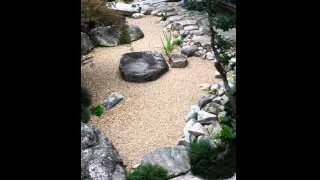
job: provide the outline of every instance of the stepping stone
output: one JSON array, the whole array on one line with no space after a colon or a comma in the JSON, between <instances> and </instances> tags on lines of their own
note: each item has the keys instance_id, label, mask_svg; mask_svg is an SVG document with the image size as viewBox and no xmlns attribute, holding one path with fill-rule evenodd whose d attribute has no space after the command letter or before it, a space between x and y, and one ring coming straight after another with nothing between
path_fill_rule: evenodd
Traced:
<instances>
[{"instance_id":1,"label":"stepping stone","mask_svg":"<svg viewBox=\"0 0 320 180\"><path fill-rule=\"evenodd\" d=\"M187 63L187 56L183 54L171 54L169 57L169 63L172 69L173 68L182 68L186 67Z\"/></svg>"},{"instance_id":2,"label":"stepping stone","mask_svg":"<svg viewBox=\"0 0 320 180\"><path fill-rule=\"evenodd\" d=\"M121 56L119 69L120 67L120 73L122 78L127 81L136 82L142 82L153 81L157 79L169 70L169 67L164 58L160 53L156 52L147 51L143 51L141 52L134 52L126 53Z\"/></svg>"}]
</instances>

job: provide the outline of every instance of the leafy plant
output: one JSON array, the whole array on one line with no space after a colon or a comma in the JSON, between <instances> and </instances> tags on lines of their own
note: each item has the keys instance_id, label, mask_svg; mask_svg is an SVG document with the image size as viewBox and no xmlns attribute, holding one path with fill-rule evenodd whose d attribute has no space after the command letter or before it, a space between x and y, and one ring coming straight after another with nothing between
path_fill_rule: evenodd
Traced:
<instances>
[{"instance_id":1,"label":"leafy plant","mask_svg":"<svg viewBox=\"0 0 320 180\"><path fill-rule=\"evenodd\" d=\"M162 12L161 15L161 20L164 21L167 19L167 12Z\"/></svg>"},{"instance_id":2,"label":"leafy plant","mask_svg":"<svg viewBox=\"0 0 320 180\"><path fill-rule=\"evenodd\" d=\"M155 165L147 163L146 164L142 164L140 165L134 170L126 175L126 180L167 180L168 178L168 170L164 167L159 165Z\"/></svg>"},{"instance_id":3,"label":"leafy plant","mask_svg":"<svg viewBox=\"0 0 320 180\"><path fill-rule=\"evenodd\" d=\"M102 105L99 105L95 106L91 107L90 111L91 109L91 114L93 114L99 117L101 116L104 110L104 107Z\"/></svg>"},{"instance_id":4,"label":"leafy plant","mask_svg":"<svg viewBox=\"0 0 320 180\"><path fill-rule=\"evenodd\" d=\"M220 150L220 149L216 148L210 143L208 139L201 139L190 144L188 151L188 155L190 160L192 174L198 176L202 177L206 179L224 179L232 177L235 170L235 162L233 157L229 158L230 154Z\"/></svg>"},{"instance_id":5,"label":"leafy plant","mask_svg":"<svg viewBox=\"0 0 320 180\"><path fill-rule=\"evenodd\" d=\"M225 124L229 123L232 119L230 116L221 116L219 119L220 123Z\"/></svg>"},{"instance_id":6,"label":"leafy plant","mask_svg":"<svg viewBox=\"0 0 320 180\"><path fill-rule=\"evenodd\" d=\"M233 129L228 126L223 124L222 126L222 130L218 133L214 135L215 140L216 139L221 139L220 144L216 144L220 147L219 148L225 149L229 147L230 147L231 144L234 138L235 140L236 136L236 132Z\"/></svg>"},{"instance_id":7,"label":"leafy plant","mask_svg":"<svg viewBox=\"0 0 320 180\"><path fill-rule=\"evenodd\" d=\"M183 42L184 41L180 38L182 37L177 37L179 38L174 39L173 43L176 45L180 46Z\"/></svg>"},{"instance_id":8,"label":"leafy plant","mask_svg":"<svg viewBox=\"0 0 320 180\"><path fill-rule=\"evenodd\" d=\"M92 98L88 90L89 89L87 89L83 87L81 87L81 104L85 106L85 107L89 107L91 104L91 100Z\"/></svg>"},{"instance_id":9,"label":"leafy plant","mask_svg":"<svg viewBox=\"0 0 320 180\"><path fill-rule=\"evenodd\" d=\"M87 107L85 107L82 103L81 106L81 122L86 123L88 123L90 119L90 114Z\"/></svg>"},{"instance_id":10,"label":"leafy plant","mask_svg":"<svg viewBox=\"0 0 320 180\"><path fill-rule=\"evenodd\" d=\"M120 44L124 44L129 43L131 42L131 38L128 31L128 26L123 26L126 28L122 29L121 34L119 41Z\"/></svg>"},{"instance_id":11,"label":"leafy plant","mask_svg":"<svg viewBox=\"0 0 320 180\"><path fill-rule=\"evenodd\" d=\"M162 42L162 44L166 54L169 55L172 51L173 47L172 49L172 45L171 38L172 38L171 36L171 32L170 30L169 34L166 34L163 30L164 37L165 35L166 43L165 45L162 39L163 38L160 38Z\"/></svg>"},{"instance_id":12,"label":"leafy plant","mask_svg":"<svg viewBox=\"0 0 320 180\"><path fill-rule=\"evenodd\" d=\"M183 7L188 10L190 10L203 11L205 6L205 3L203 1L191 0L184 0L184 4L183 2L182 7Z\"/></svg>"}]
</instances>

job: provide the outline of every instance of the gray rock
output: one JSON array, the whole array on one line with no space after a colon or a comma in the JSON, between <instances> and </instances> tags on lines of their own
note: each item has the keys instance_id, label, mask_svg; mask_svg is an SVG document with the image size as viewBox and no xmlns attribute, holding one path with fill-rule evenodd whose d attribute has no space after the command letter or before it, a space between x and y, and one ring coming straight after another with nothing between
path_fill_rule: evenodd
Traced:
<instances>
[{"instance_id":1,"label":"gray rock","mask_svg":"<svg viewBox=\"0 0 320 180\"><path fill-rule=\"evenodd\" d=\"M135 13L131 16L135 19L139 19L144 17L144 14L140 13Z\"/></svg>"},{"instance_id":2,"label":"gray rock","mask_svg":"<svg viewBox=\"0 0 320 180\"><path fill-rule=\"evenodd\" d=\"M209 125L208 130L210 134L214 136L215 135L221 131L222 129L222 128L219 122L217 121L213 122L213 123Z\"/></svg>"},{"instance_id":3,"label":"gray rock","mask_svg":"<svg viewBox=\"0 0 320 180\"><path fill-rule=\"evenodd\" d=\"M200 19L202 20L198 20L197 24L200 26L209 26L209 24L208 19Z\"/></svg>"},{"instance_id":4,"label":"gray rock","mask_svg":"<svg viewBox=\"0 0 320 180\"><path fill-rule=\"evenodd\" d=\"M224 111L224 106L221 105L215 102L210 102L212 103L208 103L202 110L209 113L216 114L216 115L221 112Z\"/></svg>"},{"instance_id":5,"label":"gray rock","mask_svg":"<svg viewBox=\"0 0 320 180\"><path fill-rule=\"evenodd\" d=\"M193 55L197 50L197 47L192 46L188 45L184 46L181 48L181 53L187 55L188 57Z\"/></svg>"},{"instance_id":6,"label":"gray rock","mask_svg":"<svg viewBox=\"0 0 320 180\"><path fill-rule=\"evenodd\" d=\"M141 12L142 14L147 15L151 15L151 12L155 10L155 8L151 6L146 6L148 7L142 7Z\"/></svg>"},{"instance_id":7,"label":"gray rock","mask_svg":"<svg viewBox=\"0 0 320 180\"><path fill-rule=\"evenodd\" d=\"M194 35L199 36L203 35L203 32L199 30L192 30L191 29L190 34Z\"/></svg>"},{"instance_id":8,"label":"gray rock","mask_svg":"<svg viewBox=\"0 0 320 180\"><path fill-rule=\"evenodd\" d=\"M116 46L119 44L119 40L121 33L120 31L112 27L108 26L104 27L99 27L95 28L90 31L91 37L92 37L94 41L96 41L98 45L102 46L111 47Z\"/></svg>"},{"instance_id":9,"label":"gray rock","mask_svg":"<svg viewBox=\"0 0 320 180\"><path fill-rule=\"evenodd\" d=\"M186 142L184 138L183 138L179 140L177 146L180 146L178 145L183 146L189 147L187 146L191 145L187 142Z\"/></svg>"},{"instance_id":10,"label":"gray rock","mask_svg":"<svg viewBox=\"0 0 320 180\"><path fill-rule=\"evenodd\" d=\"M193 105L193 107L192 105L188 114L185 119L186 123L187 122L191 119L194 119L196 115L197 112L200 111L200 107L195 105Z\"/></svg>"},{"instance_id":11,"label":"gray rock","mask_svg":"<svg viewBox=\"0 0 320 180\"><path fill-rule=\"evenodd\" d=\"M179 32L180 36L184 38L188 35L187 32L188 31L180 30Z\"/></svg>"},{"instance_id":12,"label":"gray rock","mask_svg":"<svg viewBox=\"0 0 320 180\"><path fill-rule=\"evenodd\" d=\"M229 97L228 97L224 94L222 97L221 101L220 99L220 104L222 105L226 105L229 101Z\"/></svg>"},{"instance_id":13,"label":"gray rock","mask_svg":"<svg viewBox=\"0 0 320 180\"><path fill-rule=\"evenodd\" d=\"M196 57L200 57L201 55L201 53L197 51L194 53L195 58Z\"/></svg>"},{"instance_id":14,"label":"gray rock","mask_svg":"<svg viewBox=\"0 0 320 180\"><path fill-rule=\"evenodd\" d=\"M158 7L157 10L159 12L168 12L175 11L175 8L174 7L162 6L163 7Z\"/></svg>"},{"instance_id":15,"label":"gray rock","mask_svg":"<svg viewBox=\"0 0 320 180\"><path fill-rule=\"evenodd\" d=\"M222 97L218 97L220 96L217 97L212 100L212 102L219 103L220 103L220 102L222 99ZM218 90L219 90L219 89L218 88Z\"/></svg>"},{"instance_id":16,"label":"gray rock","mask_svg":"<svg viewBox=\"0 0 320 180\"><path fill-rule=\"evenodd\" d=\"M198 122L194 124L188 131L190 134L196 136L194 137L209 135L209 132Z\"/></svg>"},{"instance_id":17,"label":"gray rock","mask_svg":"<svg viewBox=\"0 0 320 180\"><path fill-rule=\"evenodd\" d=\"M94 47L93 42L92 44L91 40L88 35L82 32L81 33L81 55L84 55L89 53Z\"/></svg>"},{"instance_id":18,"label":"gray rock","mask_svg":"<svg viewBox=\"0 0 320 180\"><path fill-rule=\"evenodd\" d=\"M167 12L166 16L169 17L178 15L179 14L175 11L171 11L173 12Z\"/></svg>"},{"instance_id":19,"label":"gray rock","mask_svg":"<svg viewBox=\"0 0 320 180\"><path fill-rule=\"evenodd\" d=\"M224 95L224 88L220 88L218 91L218 95L220 96Z\"/></svg>"},{"instance_id":20,"label":"gray rock","mask_svg":"<svg viewBox=\"0 0 320 180\"><path fill-rule=\"evenodd\" d=\"M216 95L211 94L207 94L203 96L199 99L198 105L200 108L200 109L204 107L204 106L210 102L215 98L216 98Z\"/></svg>"},{"instance_id":21,"label":"gray rock","mask_svg":"<svg viewBox=\"0 0 320 180\"><path fill-rule=\"evenodd\" d=\"M180 16L176 15L178 16L172 16L167 18L166 21L170 23L170 22L182 20L182 18L184 17Z\"/></svg>"},{"instance_id":22,"label":"gray rock","mask_svg":"<svg viewBox=\"0 0 320 180\"><path fill-rule=\"evenodd\" d=\"M202 59L206 59L206 54L202 54L201 57Z\"/></svg>"},{"instance_id":23,"label":"gray rock","mask_svg":"<svg viewBox=\"0 0 320 180\"><path fill-rule=\"evenodd\" d=\"M121 56L120 63L120 73L123 79L127 81L138 82L143 82L152 81L158 79L158 78L169 70L169 67L160 53L156 52L147 51L144 51L140 52L132 52L126 53Z\"/></svg>"},{"instance_id":24,"label":"gray rock","mask_svg":"<svg viewBox=\"0 0 320 180\"><path fill-rule=\"evenodd\" d=\"M201 26L199 27L199 31L200 31L205 35L211 36L211 32L210 31L209 26Z\"/></svg>"},{"instance_id":25,"label":"gray rock","mask_svg":"<svg viewBox=\"0 0 320 180\"><path fill-rule=\"evenodd\" d=\"M170 54L169 57L169 63L172 69L173 68L182 68L186 67L187 63L187 56L183 54Z\"/></svg>"},{"instance_id":26,"label":"gray rock","mask_svg":"<svg viewBox=\"0 0 320 180\"><path fill-rule=\"evenodd\" d=\"M185 26L184 29L186 31L194 30L198 30L200 28L196 25L187 25L189 26Z\"/></svg>"},{"instance_id":27,"label":"gray rock","mask_svg":"<svg viewBox=\"0 0 320 180\"><path fill-rule=\"evenodd\" d=\"M219 86L218 84L213 84L212 86L211 84L210 91L218 91L220 87Z\"/></svg>"},{"instance_id":28,"label":"gray rock","mask_svg":"<svg viewBox=\"0 0 320 180\"><path fill-rule=\"evenodd\" d=\"M190 172L186 174L181 176L176 177L170 180L205 180L203 179L198 177L191 174L193 173Z\"/></svg>"},{"instance_id":29,"label":"gray rock","mask_svg":"<svg viewBox=\"0 0 320 180\"><path fill-rule=\"evenodd\" d=\"M144 33L142 31L138 26L134 25L132 25L130 24L128 28L128 31L132 42L133 41L138 40L144 37Z\"/></svg>"},{"instance_id":30,"label":"gray rock","mask_svg":"<svg viewBox=\"0 0 320 180\"><path fill-rule=\"evenodd\" d=\"M188 143L190 143L190 133L188 131L197 121L194 119L192 119L188 121L185 126L183 132L184 130L184 140Z\"/></svg>"},{"instance_id":31,"label":"gray rock","mask_svg":"<svg viewBox=\"0 0 320 180\"><path fill-rule=\"evenodd\" d=\"M215 78L222 78L221 74L217 71L215 73Z\"/></svg>"},{"instance_id":32,"label":"gray rock","mask_svg":"<svg viewBox=\"0 0 320 180\"><path fill-rule=\"evenodd\" d=\"M192 25L196 25L196 21L192 20L179 20L181 21L176 21L173 23L175 28L181 30L179 29L183 29L185 27L183 26Z\"/></svg>"},{"instance_id":33,"label":"gray rock","mask_svg":"<svg viewBox=\"0 0 320 180\"><path fill-rule=\"evenodd\" d=\"M197 121L202 124L210 124L214 122L215 121L217 121L217 116L215 115L202 110L201 109L198 113L198 117Z\"/></svg>"},{"instance_id":34,"label":"gray rock","mask_svg":"<svg viewBox=\"0 0 320 180\"><path fill-rule=\"evenodd\" d=\"M211 47L211 37L206 35L202 36L193 36L192 40L196 43L194 44L199 44L204 47Z\"/></svg>"},{"instance_id":35,"label":"gray rock","mask_svg":"<svg viewBox=\"0 0 320 180\"><path fill-rule=\"evenodd\" d=\"M88 125L81 122L81 176L89 180L125 180L125 173L124 169L123 162L119 154L113 145L111 141L105 136L99 130L93 126Z\"/></svg>"},{"instance_id":36,"label":"gray rock","mask_svg":"<svg viewBox=\"0 0 320 180\"><path fill-rule=\"evenodd\" d=\"M208 52L207 51L206 56L208 60L213 60L214 58L214 56L212 52Z\"/></svg>"},{"instance_id":37,"label":"gray rock","mask_svg":"<svg viewBox=\"0 0 320 180\"><path fill-rule=\"evenodd\" d=\"M124 96L117 92L115 92L111 94L108 99L104 100L104 104L103 104L106 110L108 110L115 106L118 103L124 98Z\"/></svg>"},{"instance_id":38,"label":"gray rock","mask_svg":"<svg viewBox=\"0 0 320 180\"><path fill-rule=\"evenodd\" d=\"M155 150L143 156L141 160L141 163L148 163L161 165L167 168L168 170L168 175L171 176L176 176L187 173L190 169L191 168L187 149L185 146L178 146L176 147L171 147L160 149Z\"/></svg>"},{"instance_id":39,"label":"gray rock","mask_svg":"<svg viewBox=\"0 0 320 180\"><path fill-rule=\"evenodd\" d=\"M155 10L150 13L150 14L154 16L155 16L160 12L157 10Z\"/></svg>"}]
</instances>

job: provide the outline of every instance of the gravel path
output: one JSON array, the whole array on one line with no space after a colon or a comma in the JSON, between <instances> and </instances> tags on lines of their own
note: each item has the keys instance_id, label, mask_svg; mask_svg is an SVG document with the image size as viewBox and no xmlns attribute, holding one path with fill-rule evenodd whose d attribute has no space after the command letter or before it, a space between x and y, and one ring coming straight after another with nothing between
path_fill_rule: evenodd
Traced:
<instances>
[{"instance_id":1,"label":"gravel path","mask_svg":"<svg viewBox=\"0 0 320 180\"><path fill-rule=\"evenodd\" d=\"M82 84L91 91L93 98L93 105L100 104L113 92L120 92L125 98L116 107L109 111L105 111L101 118L91 117L91 123L99 128L107 137L111 139L129 169L135 164L139 163L141 157L145 154L155 149L160 148L174 146L183 135L183 129L185 124L184 119L191 105L196 104L200 96L204 93L199 89L199 85L203 83L212 83L217 81L214 77L214 67L211 61L201 59L196 57L188 58L189 62L188 67L181 69L171 69L157 80L152 82L142 83L136 83L126 82L121 79L118 68L119 68L120 54L131 51L130 45L122 45L117 47L103 48L97 48L89 55L94 57L94 61L82 67ZM160 17L146 16L141 19L126 19L130 24L134 24L139 26L145 34L144 38L134 42L131 45L134 51L143 51L147 50L156 51L162 51L162 47L160 37L163 38L162 29L164 27L157 25Z\"/></svg>"}]
</instances>

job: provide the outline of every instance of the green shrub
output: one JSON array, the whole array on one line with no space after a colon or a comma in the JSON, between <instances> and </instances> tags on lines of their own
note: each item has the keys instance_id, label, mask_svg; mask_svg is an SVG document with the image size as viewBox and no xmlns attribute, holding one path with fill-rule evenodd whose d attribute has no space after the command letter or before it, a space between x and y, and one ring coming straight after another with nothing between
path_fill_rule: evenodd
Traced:
<instances>
[{"instance_id":1,"label":"green shrub","mask_svg":"<svg viewBox=\"0 0 320 180\"><path fill-rule=\"evenodd\" d=\"M200 2L195 0L185 0L183 5L181 6L188 10L190 10L203 11L205 7L205 1Z\"/></svg>"},{"instance_id":2,"label":"green shrub","mask_svg":"<svg viewBox=\"0 0 320 180\"><path fill-rule=\"evenodd\" d=\"M148 164L143 164L139 165L136 169L126 175L126 180L167 180L168 178L168 171L165 167L158 165L154 165L147 163Z\"/></svg>"},{"instance_id":3,"label":"green shrub","mask_svg":"<svg viewBox=\"0 0 320 180\"><path fill-rule=\"evenodd\" d=\"M131 42L131 38L128 31L128 27L127 25L123 25L122 27L121 34L119 41L120 44L126 44Z\"/></svg>"},{"instance_id":4,"label":"green shrub","mask_svg":"<svg viewBox=\"0 0 320 180\"><path fill-rule=\"evenodd\" d=\"M88 123L90 119L90 114L87 107L85 107L82 103L81 106L81 122L86 123Z\"/></svg>"},{"instance_id":5,"label":"green shrub","mask_svg":"<svg viewBox=\"0 0 320 180\"><path fill-rule=\"evenodd\" d=\"M235 171L235 151L229 151L231 150L223 151L219 150L221 149L216 148L206 139L200 139L202 140L195 141L191 143L189 148L188 153L190 159L191 169L192 174L210 180L220 179L219 178L223 179L232 177Z\"/></svg>"},{"instance_id":6,"label":"green shrub","mask_svg":"<svg viewBox=\"0 0 320 180\"><path fill-rule=\"evenodd\" d=\"M81 104L85 106L85 107L89 107L91 104L92 98L88 90L89 89L87 89L83 87L81 87Z\"/></svg>"},{"instance_id":7,"label":"green shrub","mask_svg":"<svg viewBox=\"0 0 320 180\"><path fill-rule=\"evenodd\" d=\"M173 42L174 44L180 46L183 42L183 40L179 37L180 38L176 38Z\"/></svg>"},{"instance_id":8,"label":"green shrub","mask_svg":"<svg viewBox=\"0 0 320 180\"><path fill-rule=\"evenodd\" d=\"M99 117L101 117L102 114L104 110L104 107L102 105L99 105L95 106L91 107L90 111L91 109L91 114L95 115Z\"/></svg>"},{"instance_id":9,"label":"green shrub","mask_svg":"<svg viewBox=\"0 0 320 180\"><path fill-rule=\"evenodd\" d=\"M232 145L232 140L236 138L236 133L232 128L228 126L223 124L222 126L222 130L218 133L214 135L215 140L216 139L220 139L222 143L218 144L219 148L225 149L229 147L230 147L231 143Z\"/></svg>"}]
</instances>

